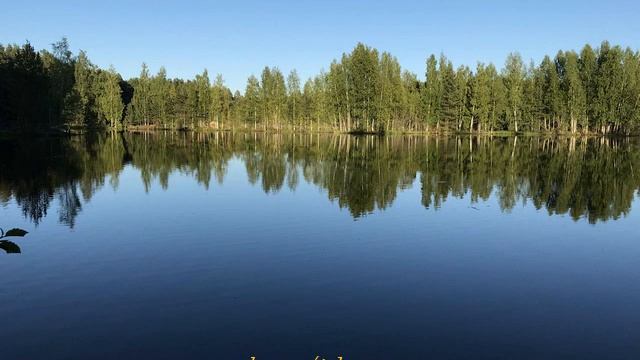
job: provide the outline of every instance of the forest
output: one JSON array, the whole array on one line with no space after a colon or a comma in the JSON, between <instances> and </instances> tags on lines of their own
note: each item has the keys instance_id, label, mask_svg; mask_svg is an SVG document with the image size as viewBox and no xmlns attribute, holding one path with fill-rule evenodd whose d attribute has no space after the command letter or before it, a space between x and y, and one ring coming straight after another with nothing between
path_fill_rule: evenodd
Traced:
<instances>
[{"instance_id":1,"label":"forest","mask_svg":"<svg viewBox=\"0 0 640 360\"><path fill-rule=\"evenodd\" d=\"M124 80L113 66L103 70L91 62L85 52L71 53L67 39L63 38L47 50L36 51L30 43L0 45L0 130L25 132L40 130L100 129L113 130L155 129L192 130L198 129L362 133L408 132L449 133L527 133L619 135L637 134L640 129L640 52L603 42L597 47L586 45L578 52L572 50L560 51L554 56L545 56L540 63L526 63L518 53L510 53L501 69L492 64L478 63L475 68L454 65L445 55L430 55L425 62L424 78L402 69L396 57L360 43L351 51L332 61L325 70L303 82L295 70L286 75L276 67L265 67L259 76L249 76L244 91L232 92L218 73L212 80L206 69L192 79L169 78L163 66L154 75L143 62L139 77Z\"/></svg>"}]
</instances>

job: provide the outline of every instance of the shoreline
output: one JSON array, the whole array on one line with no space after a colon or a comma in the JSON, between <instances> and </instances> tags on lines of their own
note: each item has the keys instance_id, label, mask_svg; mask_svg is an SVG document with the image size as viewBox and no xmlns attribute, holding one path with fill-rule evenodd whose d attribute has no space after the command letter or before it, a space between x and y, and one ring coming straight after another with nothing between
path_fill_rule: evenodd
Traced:
<instances>
[{"instance_id":1,"label":"shoreline","mask_svg":"<svg viewBox=\"0 0 640 360\"><path fill-rule=\"evenodd\" d=\"M342 131L334 129L316 129L304 127L294 128L271 128L233 127L229 128L191 127L176 128L172 127L142 126L128 126L122 128L72 126L60 126L47 129L30 129L26 130L0 129L0 137L24 136L70 136L103 133L146 133L165 132L220 133L257 133L280 134L315 134L361 136L434 136L439 137L460 136L483 137L519 137L572 138L632 138L640 136L640 133L621 134L617 133L580 132L574 133L569 132L549 131L540 132L534 131L520 131L516 132L511 130L487 131L477 131L473 132L465 131L398 130L392 130L385 132L359 131Z\"/></svg>"}]
</instances>

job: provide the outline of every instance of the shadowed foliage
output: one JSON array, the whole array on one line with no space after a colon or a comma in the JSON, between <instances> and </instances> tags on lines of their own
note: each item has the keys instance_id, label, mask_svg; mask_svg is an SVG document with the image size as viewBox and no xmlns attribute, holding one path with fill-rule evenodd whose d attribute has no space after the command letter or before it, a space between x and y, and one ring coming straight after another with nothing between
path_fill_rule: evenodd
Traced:
<instances>
[{"instance_id":1,"label":"shadowed foliage","mask_svg":"<svg viewBox=\"0 0 640 360\"><path fill-rule=\"evenodd\" d=\"M0 230L0 249L5 251L7 254L14 253L21 253L21 250L19 246L13 242L5 239L5 238L18 237L24 237L28 232L22 229L16 228L11 229L5 232L1 227Z\"/></svg>"}]
</instances>

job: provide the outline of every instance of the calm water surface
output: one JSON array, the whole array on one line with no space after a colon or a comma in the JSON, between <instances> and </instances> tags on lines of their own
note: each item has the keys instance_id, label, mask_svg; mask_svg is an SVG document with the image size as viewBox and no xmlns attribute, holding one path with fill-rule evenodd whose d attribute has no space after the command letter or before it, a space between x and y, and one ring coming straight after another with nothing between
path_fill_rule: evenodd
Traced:
<instances>
[{"instance_id":1,"label":"calm water surface","mask_svg":"<svg viewBox=\"0 0 640 360\"><path fill-rule=\"evenodd\" d=\"M22 253L0 255L0 320L0 359L250 359L312 359L317 355L330 359L432 358L437 359L635 359L640 357L640 211L637 197L640 186L640 149L635 140L496 138L363 137L303 135L157 133L77 137L67 140L0 140L0 228L20 227L30 232L23 238L10 238Z\"/></svg>"}]
</instances>

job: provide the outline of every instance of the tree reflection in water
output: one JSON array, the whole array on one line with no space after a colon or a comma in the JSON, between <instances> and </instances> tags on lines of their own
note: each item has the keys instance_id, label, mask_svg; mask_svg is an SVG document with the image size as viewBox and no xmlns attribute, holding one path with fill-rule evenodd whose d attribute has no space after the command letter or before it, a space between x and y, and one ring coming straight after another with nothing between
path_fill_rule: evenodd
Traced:
<instances>
[{"instance_id":1,"label":"tree reflection in water","mask_svg":"<svg viewBox=\"0 0 640 360\"><path fill-rule=\"evenodd\" d=\"M293 190L303 180L325 190L330 200L349 210L354 218L391 206L399 190L410 187L419 179L424 207L438 209L450 197L470 196L473 203L495 196L504 212L514 208L518 202L530 201L537 209L545 208L549 214L570 214L573 219L587 218L590 223L618 218L628 213L640 182L635 170L640 168L640 149L632 139L590 138L492 137L362 136L303 134L156 132L152 133L113 133L80 137L0 140L0 157L3 165L0 174L0 204L14 199L26 218L37 224L45 217L53 199L59 202L58 221L72 227L81 208L107 180L117 189L119 175L126 165L139 170L147 192L153 179L158 179L163 188L169 188L169 175L176 170L190 175L207 189L213 180L223 183L230 159L238 157L244 164L249 182L260 186L267 193L279 192L284 185Z\"/></svg>"}]
</instances>

